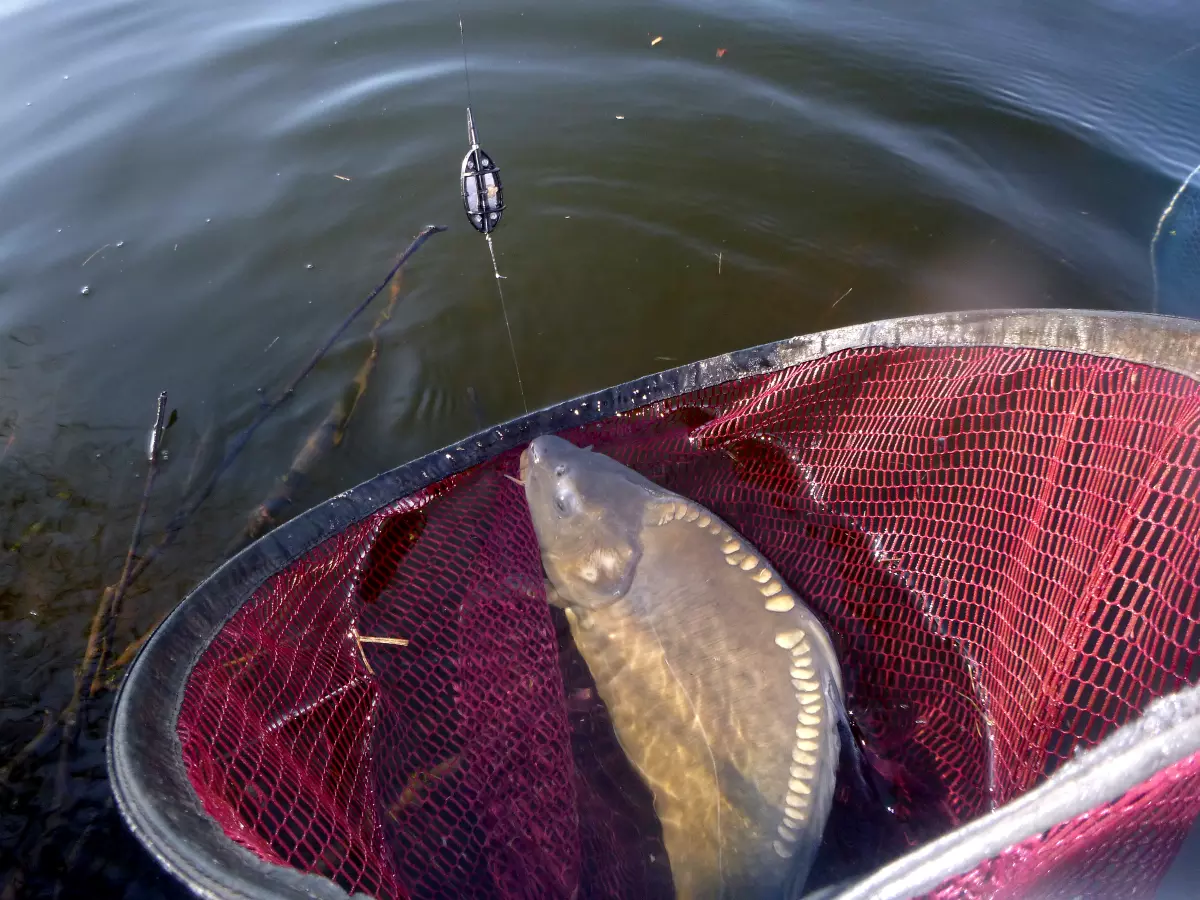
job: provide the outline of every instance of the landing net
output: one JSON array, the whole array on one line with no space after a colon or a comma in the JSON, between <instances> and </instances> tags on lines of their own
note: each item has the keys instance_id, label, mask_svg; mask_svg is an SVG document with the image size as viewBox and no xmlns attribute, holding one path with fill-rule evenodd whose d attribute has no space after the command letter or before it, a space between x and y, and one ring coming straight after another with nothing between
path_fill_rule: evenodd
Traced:
<instances>
[{"instance_id":1,"label":"landing net","mask_svg":"<svg viewBox=\"0 0 1200 900\"><path fill-rule=\"evenodd\" d=\"M1150 701L1200 680L1200 384L1183 374L1107 356L1019 346L873 346L845 350L645 404L558 433L613 457L713 511L745 535L826 622L841 658L850 710L874 766L892 790L894 810L870 837L842 827L856 801L840 789L826 842L825 882L883 862L1022 796L1074 755L1137 717ZM177 723L183 766L205 813L233 840L262 860L325 876L349 892L391 897L669 897L670 873L650 798L626 762L561 620L545 605L539 556L522 490L502 475L517 475L518 446L379 509L307 550L263 582L202 651L187 679ZM1193 755L1101 806L1011 847L929 892L929 897L1151 896L1200 809L1200 756Z\"/></svg>"}]
</instances>

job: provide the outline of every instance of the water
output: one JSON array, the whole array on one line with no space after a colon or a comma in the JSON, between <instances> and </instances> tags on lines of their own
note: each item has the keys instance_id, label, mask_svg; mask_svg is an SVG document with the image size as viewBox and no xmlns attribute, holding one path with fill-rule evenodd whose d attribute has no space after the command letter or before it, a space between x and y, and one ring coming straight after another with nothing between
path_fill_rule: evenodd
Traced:
<instances>
[{"instance_id":1,"label":"water","mask_svg":"<svg viewBox=\"0 0 1200 900\"><path fill-rule=\"evenodd\" d=\"M462 217L455 178L465 148L465 93L456 9L447 3L76 0L0 0L0 727L0 760L38 732L43 712L66 703L99 589L117 578L143 482L146 435L160 389L178 412L148 525L153 534L177 505L203 433L230 436L258 411L257 389L277 390L387 269L396 253L428 222L454 226L428 243L405 272L403 300L381 332L379 364L341 445L324 459L293 511L522 409L485 244ZM509 209L495 240L528 401L537 407L679 363L808 331L889 316L959 308L1029 305L1151 310L1148 244L1161 209L1200 157L1200 15L1185 2L979 0L820 2L673 0L640 3L467 2L463 9L479 138L502 166ZM26 772L0 802L0 897L91 894L139 897L174 894L107 807L102 748L106 703L96 703L70 783L75 801L60 818L43 819L53 797L54 757ZM265 428L179 542L131 595L117 633L122 645L147 630L220 560L228 543L353 377L367 351L370 312Z\"/></svg>"}]
</instances>

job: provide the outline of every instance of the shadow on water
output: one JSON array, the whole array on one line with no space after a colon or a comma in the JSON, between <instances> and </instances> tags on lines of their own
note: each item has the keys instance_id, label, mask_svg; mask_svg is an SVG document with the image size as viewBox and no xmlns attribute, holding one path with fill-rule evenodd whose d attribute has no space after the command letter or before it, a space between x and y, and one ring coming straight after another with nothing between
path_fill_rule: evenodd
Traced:
<instances>
[{"instance_id":1,"label":"shadow on water","mask_svg":"<svg viewBox=\"0 0 1200 900\"><path fill-rule=\"evenodd\" d=\"M261 389L280 387L423 224L454 224L406 274L404 301L380 328L370 390L346 398L373 340L361 326L327 356L300 393L270 421L163 562L131 592L117 631L122 646L142 635L216 565L255 507L301 462L274 521L521 409L489 258L462 216L455 181L464 146L462 59L456 13L433 0L155 5L142 0L0 0L0 386L0 756L7 761L69 697L100 589L118 576L145 475L145 433L160 389L179 411L146 531L154 535L181 499L194 457L210 468L214 447L254 418ZM508 213L495 243L529 402L538 406L697 358L849 322L944 309L1035 305L1150 310L1156 284L1146 253L1161 210L1200 159L1200 19L1186 4L959 2L783 3L755 0L737 8L707 0L604 4L465 1L463 7L479 135L503 165ZM0 896L170 896L178 891L139 850L110 807L103 762L108 693L92 704L69 775L74 804L50 818L56 766L51 752L0 795ZM320 465L307 465L306 437L324 425ZM349 428L329 418L340 399L355 410Z\"/></svg>"}]
</instances>

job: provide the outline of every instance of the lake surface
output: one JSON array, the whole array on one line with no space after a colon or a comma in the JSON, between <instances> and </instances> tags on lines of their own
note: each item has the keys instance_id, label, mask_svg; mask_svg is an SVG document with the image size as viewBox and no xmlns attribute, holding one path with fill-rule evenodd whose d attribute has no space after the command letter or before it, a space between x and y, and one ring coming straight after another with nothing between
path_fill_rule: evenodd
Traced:
<instances>
[{"instance_id":1,"label":"lake surface","mask_svg":"<svg viewBox=\"0 0 1200 900\"><path fill-rule=\"evenodd\" d=\"M198 450L236 433L303 363L426 223L450 224L412 259L394 315L380 330L378 366L344 436L296 498L292 512L523 409L487 246L463 218L456 177L466 146L466 88L456 5L446 2L0 0L0 762L14 754L69 697L99 590L119 575L144 480L146 438L159 390L178 413L146 527L154 535L178 505ZM950 309L1025 306L1152 310L1148 245L1161 209L1200 158L1200 7L1170 0L844 0L463 2L472 103L482 144L502 166L508 209L494 244L528 404L540 406L699 358L805 332L890 316ZM126 833L108 803L102 749L108 701L99 700L70 770L73 804L51 818L55 753L0 795L0 896L179 896ZM261 432L169 553L131 593L117 631L121 647L147 630L221 560L231 540L353 378L369 348L370 310Z\"/></svg>"}]
</instances>

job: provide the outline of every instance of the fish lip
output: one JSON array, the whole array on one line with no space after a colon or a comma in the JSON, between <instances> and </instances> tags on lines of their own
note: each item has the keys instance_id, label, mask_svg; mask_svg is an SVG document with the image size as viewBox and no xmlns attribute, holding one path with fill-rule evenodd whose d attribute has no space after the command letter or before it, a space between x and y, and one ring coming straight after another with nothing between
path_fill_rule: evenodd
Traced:
<instances>
[{"instance_id":1,"label":"fish lip","mask_svg":"<svg viewBox=\"0 0 1200 900\"><path fill-rule=\"evenodd\" d=\"M520 454L519 461L519 478L525 485L529 484L528 475L532 462L536 462L536 457L532 454L532 445Z\"/></svg>"}]
</instances>

